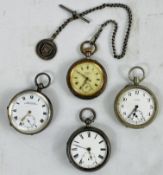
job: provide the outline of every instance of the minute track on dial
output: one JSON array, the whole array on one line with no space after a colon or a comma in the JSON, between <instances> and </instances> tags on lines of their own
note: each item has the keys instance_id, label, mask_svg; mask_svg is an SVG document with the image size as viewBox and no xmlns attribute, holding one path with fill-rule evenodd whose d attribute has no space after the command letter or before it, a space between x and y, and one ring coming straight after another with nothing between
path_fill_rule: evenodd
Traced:
<instances>
[{"instance_id":1,"label":"minute track on dial","mask_svg":"<svg viewBox=\"0 0 163 175\"><path fill-rule=\"evenodd\" d=\"M88 171L93 171L97 170L103 166L104 166L108 159L110 155L110 143L106 135L100 130L89 125L96 119L96 114L94 110L90 108L85 108L81 110L80 115L80 120L86 124L87 125L77 130L72 134L68 140L67 145L67 155L70 161L73 165L81 170ZM84 116L86 111L90 111L89 117Z\"/></svg>"}]
</instances>

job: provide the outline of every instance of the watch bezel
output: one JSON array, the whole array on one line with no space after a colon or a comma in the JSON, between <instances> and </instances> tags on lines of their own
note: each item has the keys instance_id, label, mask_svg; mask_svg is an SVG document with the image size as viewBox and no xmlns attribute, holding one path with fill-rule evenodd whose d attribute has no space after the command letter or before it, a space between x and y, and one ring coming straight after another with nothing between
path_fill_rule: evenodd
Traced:
<instances>
[{"instance_id":1,"label":"watch bezel","mask_svg":"<svg viewBox=\"0 0 163 175\"><path fill-rule=\"evenodd\" d=\"M147 126L153 122L157 115L158 111L158 102L156 97L152 91L148 88L144 86L140 85L136 85L130 84L126 86L117 94L117 95L115 99L114 105L114 109L116 116L121 123L127 127L136 129L143 128ZM155 107L154 112L150 119L146 122L142 124L138 125L136 125L126 122L120 113L118 109L118 105L119 99L122 95L124 93L129 90L131 90L132 89L141 89L145 91L150 94L153 99L154 105Z\"/></svg>"},{"instance_id":2,"label":"watch bezel","mask_svg":"<svg viewBox=\"0 0 163 175\"><path fill-rule=\"evenodd\" d=\"M110 141L106 134L101 130L97 128L90 126L92 127L83 126L85 127L82 127L73 132L71 136L69 138L67 144L66 153L67 151L67 156L71 164L75 167L80 170L89 172L91 171L95 171L101 169L108 161L110 157L111 151L111 146ZM92 131L97 133L105 140L107 147L107 154L104 161L100 164L97 166L93 168L84 168L78 165L73 159L71 155L71 145L74 138L82 132L86 132L84 131Z\"/></svg>"},{"instance_id":3,"label":"watch bezel","mask_svg":"<svg viewBox=\"0 0 163 175\"><path fill-rule=\"evenodd\" d=\"M32 135L37 134L41 132L48 127L51 121L52 121L53 115L53 107L51 102L47 96L44 93L40 92L36 91L38 90L28 89L23 91L22 91L18 93L13 97L11 99L7 108L7 112L9 121L11 126L17 131L22 134L28 135ZM31 93L29 92L33 93L37 93L37 95L42 97L45 100L49 107L49 113L48 118L50 119L46 122L45 126L41 127L39 130L35 131L28 132L19 130L13 123L11 117L11 111L10 109L15 99L19 96L23 95L25 93Z\"/></svg>"},{"instance_id":4,"label":"watch bezel","mask_svg":"<svg viewBox=\"0 0 163 175\"><path fill-rule=\"evenodd\" d=\"M106 87L107 83L107 74L103 66L97 61L92 59L84 58L85 59L81 59L73 63L68 70L66 80L67 80L67 84L70 90L75 96L80 98L83 99L92 99L97 97L103 93ZM97 64L100 67L103 72L103 78L104 82L102 87L95 93L90 95L83 95L74 90L74 89L71 84L71 72L75 66L77 66L79 64L83 63L86 62Z\"/></svg>"}]
</instances>

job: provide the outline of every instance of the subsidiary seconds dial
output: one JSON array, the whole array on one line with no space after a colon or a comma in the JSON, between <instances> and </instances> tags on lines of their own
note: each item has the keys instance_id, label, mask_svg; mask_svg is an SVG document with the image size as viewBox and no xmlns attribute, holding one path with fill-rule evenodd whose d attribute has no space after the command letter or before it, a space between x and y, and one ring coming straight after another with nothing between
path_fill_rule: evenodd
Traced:
<instances>
[{"instance_id":1,"label":"subsidiary seconds dial","mask_svg":"<svg viewBox=\"0 0 163 175\"><path fill-rule=\"evenodd\" d=\"M105 140L98 132L89 130L87 132L86 130L80 132L72 139L69 152L71 156L72 161L80 167L86 169L92 169L103 164L104 163L107 157L108 149L107 144Z\"/></svg>"},{"instance_id":2,"label":"subsidiary seconds dial","mask_svg":"<svg viewBox=\"0 0 163 175\"><path fill-rule=\"evenodd\" d=\"M157 100L155 96L152 91L145 87L146 86L139 85L140 78L136 77L137 80L134 79L134 84L132 85L130 84L128 85L119 92L116 98L115 103L115 112L118 118L124 124L129 127L135 128L139 128L144 127L151 123L155 117L157 112ZM140 69L144 73L142 68L140 67L134 67L130 72L134 69Z\"/></svg>"},{"instance_id":3,"label":"subsidiary seconds dial","mask_svg":"<svg viewBox=\"0 0 163 175\"><path fill-rule=\"evenodd\" d=\"M154 99L152 95L146 90L139 88L130 88L122 93L118 98L118 100L116 105L116 109L118 113L118 116L120 116L120 119L126 122L130 125L135 125L135 126L139 125L143 125L148 122L154 117L156 108Z\"/></svg>"},{"instance_id":4,"label":"subsidiary seconds dial","mask_svg":"<svg viewBox=\"0 0 163 175\"><path fill-rule=\"evenodd\" d=\"M97 170L103 166L104 166L108 159L110 155L111 151L110 141L109 140L105 133L101 130L97 128L90 126L90 124L94 121L95 117L93 109L89 108L86 108L82 110L82 112L87 110L92 111L93 111L93 118L92 116L89 118L83 119L83 117L81 117L82 122L86 122L86 126L79 129L74 132L70 137L67 144L67 155L71 163L77 168L81 170L88 171L92 171Z\"/></svg>"},{"instance_id":5,"label":"subsidiary seconds dial","mask_svg":"<svg viewBox=\"0 0 163 175\"><path fill-rule=\"evenodd\" d=\"M97 61L89 59L83 59L74 63L70 68L67 75L67 82L70 89L75 95L81 98L86 99L90 99L96 97L102 93L105 88L107 80L107 76L105 70Z\"/></svg>"},{"instance_id":6,"label":"subsidiary seconds dial","mask_svg":"<svg viewBox=\"0 0 163 175\"><path fill-rule=\"evenodd\" d=\"M11 126L12 126L18 131L24 134L34 134L38 133L42 131L47 127L50 122L52 118L53 112L53 108L51 103L48 97L44 94L41 91L49 86L51 82L51 80L50 76L46 73L40 73L36 75L35 79L35 83L37 87L37 90L26 90L19 93L14 96L9 103L8 108L8 115ZM46 84L42 82L43 80L40 83L40 78L44 79L43 78L43 77L47 79Z\"/></svg>"}]
</instances>

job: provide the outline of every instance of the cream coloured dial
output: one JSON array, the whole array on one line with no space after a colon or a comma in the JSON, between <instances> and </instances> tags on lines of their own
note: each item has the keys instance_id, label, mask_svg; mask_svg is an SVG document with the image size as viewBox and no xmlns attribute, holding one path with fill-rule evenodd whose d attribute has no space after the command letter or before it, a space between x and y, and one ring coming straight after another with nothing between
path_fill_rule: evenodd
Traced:
<instances>
[{"instance_id":1,"label":"cream coloured dial","mask_svg":"<svg viewBox=\"0 0 163 175\"><path fill-rule=\"evenodd\" d=\"M97 64L97 62L88 60L86 60L75 64L69 71L69 73L68 78L69 76L68 83L69 85L71 90L73 90L73 92L82 97L92 97L96 96L100 94L104 88L106 83L106 75L105 71L101 65Z\"/></svg>"}]
</instances>

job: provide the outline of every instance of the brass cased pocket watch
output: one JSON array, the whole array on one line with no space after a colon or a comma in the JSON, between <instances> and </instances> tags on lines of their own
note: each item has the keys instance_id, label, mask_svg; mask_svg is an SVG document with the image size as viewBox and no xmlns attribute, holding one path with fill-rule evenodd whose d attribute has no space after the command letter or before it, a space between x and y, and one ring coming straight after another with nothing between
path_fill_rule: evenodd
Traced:
<instances>
[{"instance_id":1,"label":"brass cased pocket watch","mask_svg":"<svg viewBox=\"0 0 163 175\"><path fill-rule=\"evenodd\" d=\"M80 115L80 120L86 124L87 125L83 127L78 129L74 132L73 133L68 140L67 145L67 155L70 162L75 167L81 170L86 171L94 171L99 169L103 167L107 162L110 156L111 152L111 147L110 142L106 134L101 130L97 128L90 126L94 121L96 118L96 114L94 110L90 108L85 108L81 110ZM85 112L90 112L89 116L87 118Z\"/></svg>"},{"instance_id":2,"label":"brass cased pocket watch","mask_svg":"<svg viewBox=\"0 0 163 175\"><path fill-rule=\"evenodd\" d=\"M96 44L92 44L90 41L86 41L81 44L81 51L86 57L74 63L69 69L67 75L67 83L69 88L74 95L80 98L85 99L91 99L96 97L100 95L104 90L106 86L107 80L107 76L106 72L104 68L100 63L95 60L89 57L95 53L97 49Z\"/></svg>"},{"instance_id":3,"label":"brass cased pocket watch","mask_svg":"<svg viewBox=\"0 0 163 175\"><path fill-rule=\"evenodd\" d=\"M51 81L51 79L49 75L45 73L39 73L35 78L35 83L37 87L37 90L32 89L23 91L15 95L11 100L8 106L8 116L11 126L19 132L23 134L32 135L38 133L42 131L48 126L52 119L53 113L53 108L51 103L49 99L46 95L42 93L42 89L46 88L50 85ZM47 78L48 79L47 84L41 83L39 79L43 77L43 76Z\"/></svg>"},{"instance_id":4,"label":"brass cased pocket watch","mask_svg":"<svg viewBox=\"0 0 163 175\"><path fill-rule=\"evenodd\" d=\"M158 109L158 103L156 97L152 91L148 88L139 84L143 81L145 77L145 73L143 68L138 66L136 66L129 70L129 78L133 83L126 86L119 92L115 100L114 107L116 115L121 122L126 126L132 128L142 128L148 125L153 121L156 116ZM137 71L141 71L143 75L142 76L134 75L134 72L136 75L136 69Z\"/></svg>"}]
</instances>

